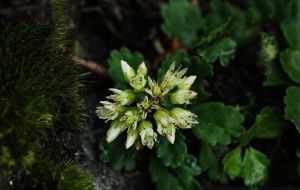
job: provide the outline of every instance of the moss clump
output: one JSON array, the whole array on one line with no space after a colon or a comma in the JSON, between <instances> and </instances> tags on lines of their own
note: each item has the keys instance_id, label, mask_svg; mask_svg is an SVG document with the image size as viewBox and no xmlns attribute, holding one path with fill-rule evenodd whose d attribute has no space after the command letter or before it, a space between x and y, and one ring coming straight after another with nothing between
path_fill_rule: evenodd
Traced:
<instances>
[{"instance_id":1,"label":"moss clump","mask_svg":"<svg viewBox=\"0 0 300 190\"><path fill-rule=\"evenodd\" d=\"M19 183L12 187L13 189L24 190L30 189L33 190L95 190L94 180L92 175L88 173L83 171L79 166L70 162L66 162L56 163L54 161L42 160L37 160L29 169L27 173L21 183Z\"/></svg>"},{"instance_id":2,"label":"moss clump","mask_svg":"<svg viewBox=\"0 0 300 190\"><path fill-rule=\"evenodd\" d=\"M57 23L45 25L1 25L0 28L0 127L0 174L6 175L15 169L26 168L34 163L34 155L33 146L41 139L47 137L46 130L63 131L71 131L80 127L80 120L83 103L80 99L78 91L81 85L80 80L82 76L79 71L79 66L72 61L70 53L65 45L64 34L64 30L60 28Z\"/></svg>"}]
</instances>

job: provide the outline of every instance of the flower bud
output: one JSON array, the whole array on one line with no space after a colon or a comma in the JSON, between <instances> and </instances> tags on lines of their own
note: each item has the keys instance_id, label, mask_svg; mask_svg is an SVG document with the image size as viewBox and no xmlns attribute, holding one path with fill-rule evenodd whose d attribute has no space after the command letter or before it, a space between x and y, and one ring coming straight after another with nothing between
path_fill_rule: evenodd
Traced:
<instances>
[{"instance_id":1,"label":"flower bud","mask_svg":"<svg viewBox=\"0 0 300 190\"><path fill-rule=\"evenodd\" d=\"M154 97L158 96L162 94L161 91L160 87L157 82L156 82L149 77L148 78L148 82L150 89L145 89L145 91L153 97Z\"/></svg>"},{"instance_id":2,"label":"flower bud","mask_svg":"<svg viewBox=\"0 0 300 190\"><path fill-rule=\"evenodd\" d=\"M161 95L161 90L159 86L154 86L153 89L153 95L156 96L157 96Z\"/></svg>"},{"instance_id":3,"label":"flower bud","mask_svg":"<svg viewBox=\"0 0 300 190\"><path fill-rule=\"evenodd\" d=\"M178 85L178 88L181 89L190 89L190 88L196 79L196 76L188 76L190 77L186 77L183 79L182 80Z\"/></svg>"},{"instance_id":4,"label":"flower bud","mask_svg":"<svg viewBox=\"0 0 300 190\"><path fill-rule=\"evenodd\" d=\"M171 102L174 104L189 104L191 99L195 98L197 94L196 92L190 90L184 89L180 90L178 90L170 95L171 99Z\"/></svg>"},{"instance_id":5,"label":"flower bud","mask_svg":"<svg viewBox=\"0 0 300 190\"><path fill-rule=\"evenodd\" d=\"M143 110L147 110L152 104L151 100L150 102L148 96L145 96L143 101L139 103L137 103L137 107Z\"/></svg>"},{"instance_id":6,"label":"flower bud","mask_svg":"<svg viewBox=\"0 0 300 190\"><path fill-rule=\"evenodd\" d=\"M171 116L167 111L161 110L157 110L154 114L154 118L156 122L157 126L157 132L162 135L169 135L171 139L171 134L176 133L173 131L173 127L175 129L177 128L175 127L178 123L178 121L172 117Z\"/></svg>"},{"instance_id":7,"label":"flower bud","mask_svg":"<svg viewBox=\"0 0 300 190\"><path fill-rule=\"evenodd\" d=\"M107 134L106 139L108 143L112 142L119 134L127 128L126 124L119 121L118 120L114 120L111 124L111 125L108 131L107 130Z\"/></svg>"},{"instance_id":8,"label":"flower bud","mask_svg":"<svg viewBox=\"0 0 300 190\"><path fill-rule=\"evenodd\" d=\"M151 122L147 121L142 121L139 125L139 131L142 143L142 144L148 146L151 150L154 145L154 144L157 140L157 134L153 131L153 127Z\"/></svg>"},{"instance_id":9,"label":"flower bud","mask_svg":"<svg viewBox=\"0 0 300 190\"><path fill-rule=\"evenodd\" d=\"M137 108L131 108L130 110L126 111L124 115L120 118L120 121L124 121L127 125L133 127L131 128L136 129L138 121L142 120L141 119L141 117Z\"/></svg>"},{"instance_id":10,"label":"flower bud","mask_svg":"<svg viewBox=\"0 0 300 190\"><path fill-rule=\"evenodd\" d=\"M106 98L114 100L116 102L121 105L128 105L132 104L135 100L135 93L130 90L126 90L124 91L112 88L108 89L115 93L115 94L109 96Z\"/></svg>"},{"instance_id":11,"label":"flower bud","mask_svg":"<svg viewBox=\"0 0 300 190\"><path fill-rule=\"evenodd\" d=\"M127 132L127 137L125 145L126 149L130 148L134 143L137 139L138 137L138 131L132 128L129 128Z\"/></svg>"},{"instance_id":12,"label":"flower bud","mask_svg":"<svg viewBox=\"0 0 300 190\"><path fill-rule=\"evenodd\" d=\"M142 62L139 66L137 70L137 75L141 75L140 74L144 76L148 75L147 74L147 68L145 62Z\"/></svg>"},{"instance_id":13,"label":"flower bud","mask_svg":"<svg viewBox=\"0 0 300 190\"><path fill-rule=\"evenodd\" d=\"M106 119L106 121L111 120L115 120L118 116L124 112L125 112L125 107L118 105L114 103L112 103L108 101L101 101L99 102L103 104L103 106L97 108L96 113L100 119Z\"/></svg>"},{"instance_id":14,"label":"flower bud","mask_svg":"<svg viewBox=\"0 0 300 190\"><path fill-rule=\"evenodd\" d=\"M139 140L135 141L135 145L134 143L136 150L140 150L142 146L141 142Z\"/></svg>"},{"instance_id":15,"label":"flower bud","mask_svg":"<svg viewBox=\"0 0 300 190\"><path fill-rule=\"evenodd\" d=\"M126 61L122 60L121 61L121 66L125 80L128 82L130 82L132 78L136 75L134 70L133 69Z\"/></svg>"},{"instance_id":16,"label":"flower bud","mask_svg":"<svg viewBox=\"0 0 300 190\"><path fill-rule=\"evenodd\" d=\"M138 103L137 104L137 108L138 106L139 110L142 114L142 118L143 120L146 119L147 115L149 110L152 105L152 101L149 101L149 100L148 96L145 96L144 100L142 102Z\"/></svg>"},{"instance_id":17,"label":"flower bud","mask_svg":"<svg viewBox=\"0 0 300 190\"><path fill-rule=\"evenodd\" d=\"M164 135L164 128L168 125L169 121L168 123L168 117L169 117L167 112L161 110L157 110L154 114L154 118L157 124L157 130L159 134Z\"/></svg>"},{"instance_id":18,"label":"flower bud","mask_svg":"<svg viewBox=\"0 0 300 190\"><path fill-rule=\"evenodd\" d=\"M139 74L139 75L132 77L131 81L130 79L130 84L133 88L135 92L143 92L145 87L147 83L147 82L142 74Z\"/></svg>"},{"instance_id":19,"label":"flower bud","mask_svg":"<svg viewBox=\"0 0 300 190\"><path fill-rule=\"evenodd\" d=\"M195 124L198 124L197 119L196 121L197 115L189 111L176 107L178 108L173 108L170 112L173 118L174 117L179 123L178 127L185 129L190 128Z\"/></svg>"},{"instance_id":20,"label":"flower bud","mask_svg":"<svg viewBox=\"0 0 300 190\"><path fill-rule=\"evenodd\" d=\"M171 144L174 144L175 140L175 135L176 129L175 125L169 125L167 129L167 135L166 133L167 138Z\"/></svg>"}]
</instances>

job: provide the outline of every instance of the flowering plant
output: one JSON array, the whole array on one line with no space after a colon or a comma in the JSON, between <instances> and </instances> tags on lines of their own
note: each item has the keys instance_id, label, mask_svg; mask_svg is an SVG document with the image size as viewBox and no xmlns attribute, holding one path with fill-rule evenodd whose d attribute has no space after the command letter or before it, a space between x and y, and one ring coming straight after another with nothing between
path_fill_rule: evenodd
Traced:
<instances>
[{"instance_id":1,"label":"flowering plant","mask_svg":"<svg viewBox=\"0 0 300 190\"><path fill-rule=\"evenodd\" d=\"M108 131L106 139L108 143L109 143L116 139L119 134L127 129L127 138L125 146L128 150L134 143L137 149L139 149L141 145L145 145L151 149L157 140L157 133L163 136L166 136L170 143L174 144L176 128L187 129L198 123L196 120L197 115L178 106L191 103L189 102L196 97L197 93L191 90L190 89L196 78L196 76L192 76L186 77L187 68L175 70L175 61L170 67L165 74L161 83L160 84L148 76L147 80L147 68L145 63L143 62L139 65L136 73L134 70L126 61L121 60L121 66L125 80L129 83L132 88L124 91L112 88L110 89L114 94L107 97L109 99L113 102L105 101L99 101L102 105L95 110L99 118L107 120L105 121L113 120ZM169 101L174 104L174 108L168 111L161 102ZM153 117L156 124L156 133L152 123L145 119L148 119L150 113L154 113Z\"/></svg>"},{"instance_id":2,"label":"flowering plant","mask_svg":"<svg viewBox=\"0 0 300 190\"><path fill-rule=\"evenodd\" d=\"M133 170L141 158L146 162L149 160L149 169L151 180L156 186L156 190L191 190L202 189L198 176L208 177L212 182L227 183L240 177L246 186L255 189L267 182L269 177L275 177L269 174L269 168L277 162L273 153L290 146L281 142L282 136L289 136L287 132L292 129L291 125L295 123L296 129L300 132L299 108L300 102L299 73L300 69L295 69L300 59L299 53L300 41L294 37L300 30L296 26L299 21L300 2L269 1L264 6L256 0L249 0L249 9L242 9L226 1L213 0L203 16L199 8L186 0L170 0L168 4L162 6L161 13L163 20L161 29L172 41L171 49L156 57L151 64L156 72L157 80L147 77L147 69L143 61L146 60L141 53L131 51L124 47L119 50L113 50L108 61L109 73L117 88L122 90L111 89L115 94L108 97L112 102L102 102L103 106L98 108L97 113L100 118L113 121L107 133L107 140L109 144L101 140L99 146L101 160L116 169ZM155 151L142 152L131 149L127 150L122 147L126 134L118 135L127 128L126 149L135 144L137 148L145 145L151 148L155 145ZM244 48L257 41L261 31L261 47L257 58L243 59L254 53L254 48ZM280 93L273 97L269 96L269 88L263 86L281 86L283 91L287 86L286 94ZM256 27L271 20L281 26L273 31L264 27ZM256 143L270 140L277 141L276 148L271 151L268 143ZM261 84L263 77L251 77L250 72L259 76L265 72L258 73L264 67L266 71L265 76L266 80ZM247 93L240 93L242 89L258 89L262 90L256 95L252 90ZM193 75L186 78L187 69L178 69L179 64L189 68L188 75ZM193 128L183 133L175 130L178 128ZM288 10L284 13L276 9L277 8ZM297 154L300 159L299 150ZM266 97L262 98L263 93Z\"/></svg>"}]
</instances>

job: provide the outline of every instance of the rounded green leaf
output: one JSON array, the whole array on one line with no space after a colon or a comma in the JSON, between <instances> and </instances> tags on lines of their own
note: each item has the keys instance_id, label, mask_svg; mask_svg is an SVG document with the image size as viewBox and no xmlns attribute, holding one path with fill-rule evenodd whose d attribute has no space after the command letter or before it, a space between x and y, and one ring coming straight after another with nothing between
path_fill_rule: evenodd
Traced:
<instances>
[{"instance_id":1,"label":"rounded green leaf","mask_svg":"<svg viewBox=\"0 0 300 190\"><path fill-rule=\"evenodd\" d=\"M279 109L275 107L271 107L267 106L268 107L264 107L256 117L256 119L255 123L253 127L255 127L255 136L258 138L275 138L279 136L282 132L286 124L285 119L284 121L283 115Z\"/></svg>"},{"instance_id":2,"label":"rounded green leaf","mask_svg":"<svg viewBox=\"0 0 300 190\"><path fill-rule=\"evenodd\" d=\"M187 153L187 147L184 141L184 136L178 133L177 133L174 144L172 144L165 138L164 137L159 139L159 142L156 153L157 157L161 159L164 164L164 165L169 166L174 168L179 166L184 160Z\"/></svg>"},{"instance_id":3,"label":"rounded green leaf","mask_svg":"<svg viewBox=\"0 0 300 190\"><path fill-rule=\"evenodd\" d=\"M288 85L292 83L291 79L289 79L288 75L285 73L283 69L281 64L280 63L276 61L273 61L265 64L266 69L265 76L266 74L266 79L263 84L265 86L271 86L284 85Z\"/></svg>"},{"instance_id":4,"label":"rounded green leaf","mask_svg":"<svg viewBox=\"0 0 300 190\"><path fill-rule=\"evenodd\" d=\"M282 66L284 70L293 81L300 84L300 52L298 51L294 51L290 49L287 49L280 54L280 61Z\"/></svg>"},{"instance_id":5,"label":"rounded green leaf","mask_svg":"<svg viewBox=\"0 0 300 190\"><path fill-rule=\"evenodd\" d=\"M178 180L168 169L160 160L154 157L151 157L149 169L150 174L151 178L151 181L156 184L156 189L159 190L184 190L184 189L180 184L178 181Z\"/></svg>"},{"instance_id":6,"label":"rounded green leaf","mask_svg":"<svg viewBox=\"0 0 300 190\"><path fill-rule=\"evenodd\" d=\"M202 140L211 145L218 145L216 144L226 145L230 143L232 137L238 138L244 130L243 126L241 124L244 120L244 116L237 112L235 108L231 106L226 106L222 103L214 102L209 102L193 107L192 112L196 113L198 117L197 120L199 123L193 127L193 132L197 138Z\"/></svg>"},{"instance_id":7,"label":"rounded green leaf","mask_svg":"<svg viewBox=\"0 0 300 190\"><path fill-rule=\"evenodd\" d=\"M218 59L220 60L220 64L224 67L227 67L232 59L233 59L235 54L237 43L230 38L227 37L220 40L209 47L207 48L202 48L197 50L198 55L204 58L207 62L212 63L216 61Z\"/></svg>"},{"instance_id":8,"label":"rounded green leaf","mask_svg":"<svg viewBox=\"0 0 300 190\"><path fill-rule=\"evenodd\" d=\"M300 87L292 86L293 87L289 87L286 91L286 96L284 97L284 101L286 105L285 110L285 117L294 123L299 133L300 133Z\"/></svg>"},{"instance_id":9,"label":"rounded green leaf","mask_svg":"<svg viewBox=\"0 0 300 190\"><path fill-rule=\"evenodd\" d=\"M213 181L220 180L220 179L222 175L221 167L220 166L218 160L221 157L217 157L217 156L209 145L205 144L202 144L201 146L199 158L199 163L201 168L203 172L207 171L211 180Z\"/></svg>"},{"instance_id":10,"label":"rounded green leaf","mask_svg":"<svg viewBox=\"0 0 300 190\"><path fill-rule=\"evenodd\" d=\"M251 147L250 148L246 150L245 156L243 162L244 168L243 166L242 176L244 180L245 185L249 186L253 186L262 185L268 178L268 169L270 162L270 160L262 153L255 149Z\"/></svg>"},{"instance_id":11,"label":"rounded green leaf","mask_svg":"<svg viewBox=\"0 0 300 190\"><path fill-rule=\"evenodd\" d=\"M174 36L178 38L181 44L189 46L192 46L197 38L197 33L201 28L205 27L203 18L202 18L200 9L192 4L186 0L170 0L170 2L162 7L161 12L164 22L161 27L164 33L169 37L174 37Z\"/></svg>"},{"instance_id":12,"label":"rounded green leaf","mask_svg":"<svg viewBox=\"0 0 300 190\"><path fill-rule=\"evenodd\" d=\"M176 169L178 173L177 177L178 177L179 182L181 183L185 190L190 190L201 189L201 187L197 180L193 177L200 175L201 171L201 169L198 165L197 162L197 158L189 154L188 154L185 159L183 163Z\"/></svg>"},{"instance_id":13,"label":"rounded green leaf","mask_svg":"<svg viewBox=\"0 0 300 190\"><path fill-rule=\"evenodd\" d=\"M241 153L242 149L240 145L239 147L236 148L225 154L227 155L224 156L223 163L224 167L224 171L229 175L231 180L235 179L236 177L240 176L242 169L242 160Z\"/></svg>"}]
</instances>

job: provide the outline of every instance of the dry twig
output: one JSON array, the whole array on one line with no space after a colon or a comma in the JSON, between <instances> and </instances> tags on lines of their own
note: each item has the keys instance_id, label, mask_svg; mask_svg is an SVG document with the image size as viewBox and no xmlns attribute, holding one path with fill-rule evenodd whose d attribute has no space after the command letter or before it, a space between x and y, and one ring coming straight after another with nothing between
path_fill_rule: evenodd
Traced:
<instances>
[{"instance_id":1,"label":"dry twig","mask_svg":"<svg viewBox=\"0 0 300 190\"><path fill-rule=\"evenodd\" d=\"M73 59L75 61L87 69L91 71L104 78L108 78L109 77L107 68L101 65L96 63L96 62L90 60L86 60L81 58L77 56L74 56Z\"/></svg>"}]
</instances>

